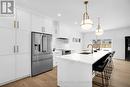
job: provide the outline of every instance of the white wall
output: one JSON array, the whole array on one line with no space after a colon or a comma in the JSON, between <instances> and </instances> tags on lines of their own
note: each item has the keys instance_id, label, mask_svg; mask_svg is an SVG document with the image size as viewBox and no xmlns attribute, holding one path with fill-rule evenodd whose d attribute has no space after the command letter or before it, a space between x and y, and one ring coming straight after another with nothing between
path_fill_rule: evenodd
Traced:
<instances>
[{"instance_id":1,"label":"white wall","mask_svg":"<svg viewBox=\"0 0 130 87\"><path fill-rule=\"evenodd\" d=\"M72 42L73 37L74 38L81 38L81 35L79 31L81 31L77 28L75 28L71 26L69 26L64 23L60 22L60 28L59 26L60 30L59 28L60 33L59 34L56 38L59 37L68 38L69 39L68 43L58 40L55 40L55 41L54 45L55 43L54 47L61 49L68 49L77 51L81 49L81 43L78 43Z\"/></svg>"},{"instance_id":2,"label":"white wall","mask_svg":"<svg viewBox=\"0 0 130 87\"><path fill-rule=\"evenodd\" d=\"M98 37L98 39L112 39L112 49L116 51L116 53L114 57L115 58L121 59L125 59L125 36L130 36L130 27L125 27L123 28L110 30L104 31L104 34L103 35ZM95 32L90 32L92 33L87 33L82 36L84 43L83 41L83 45L82 48L85 49L88 43L91 43L89 42L93 39L96 39Z\"/></svg>"}]
</instances>

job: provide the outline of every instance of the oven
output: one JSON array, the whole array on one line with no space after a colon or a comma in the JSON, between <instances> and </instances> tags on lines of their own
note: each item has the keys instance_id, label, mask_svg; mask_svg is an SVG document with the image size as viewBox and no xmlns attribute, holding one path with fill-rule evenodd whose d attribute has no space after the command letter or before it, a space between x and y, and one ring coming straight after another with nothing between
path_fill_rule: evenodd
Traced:
<instances>
[{"instance_id":1,"label":"oven","mask_svg":"<svg viewBox=\"0 0 130 87\"><path fill-rule=\"evenodd\" d=\"M62 55L66 55L71 54L71 50L62 50Z\"/></svg>"}]
</instances>

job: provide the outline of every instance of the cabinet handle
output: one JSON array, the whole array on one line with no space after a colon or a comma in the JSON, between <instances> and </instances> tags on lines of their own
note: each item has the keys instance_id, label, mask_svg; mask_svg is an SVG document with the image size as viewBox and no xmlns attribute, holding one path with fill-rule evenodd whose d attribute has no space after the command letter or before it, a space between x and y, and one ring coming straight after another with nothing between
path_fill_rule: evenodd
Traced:
<instances>
[{"instance_id":1,"label":"cabinet handle","mask_svg":"<svg viewBox=\"0 0 130 87\"><path fill-rule=\"evenodd\" d=\"M16 21L14 21L14 28L16 28Z\"/></svg>"},{"instance_id":2,"label":"cabinet handle","mask_svg":"<svg viewBox=\"0 0 130 87\"><path fill-rule=\"evenodd\" d=\"M19 46L17 44L17 54L19 51Z\"/></svg>"},{"instance_id":3,"label":"cabinet handle","mask_svg":"<svg viewBox=\"0 0 130 87\"><path fill-rule=\"evenodd\" d=\"M19 21L17 21L17 27L19 30Z\"/></svg>"}]
</instances>

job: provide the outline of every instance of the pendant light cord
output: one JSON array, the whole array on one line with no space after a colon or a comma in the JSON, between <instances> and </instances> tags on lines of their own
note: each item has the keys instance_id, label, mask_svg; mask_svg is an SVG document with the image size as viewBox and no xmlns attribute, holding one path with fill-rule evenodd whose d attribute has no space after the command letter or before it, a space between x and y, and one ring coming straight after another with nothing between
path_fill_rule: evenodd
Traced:
<instances>
[{"instance_id":1,"label":"pendant light cord","mask_svg":"<svg viewBox=\"0 0 130 87\"><path fill-rule=\"evenodd\" d=\"M88 12L88 6L87 8L88 1L86 1L84 2L85 6L85 10L86 14L88 17L89 19Z\"/></svg>"},{"instance_id":2,"label":"pendant light cord","mask_svg":"<svg viewBox=\"0 0 130 87\"><path fill-rule=\"evenodd\" d=\"M100 25L100 18L98 16L98 31L99 33Z\"/></svg>"},{"instance_id":3,"label":"pendant light cord","mask_svg":"<svg viewBox=\"0 0 130 87\"><path fill-rule=\"evenodd\" d=\"M85 9L87 14L87 10L88 6L87 8L88 1L86 1L84 3L86 8Z\"/></svg>"}]
</instances>

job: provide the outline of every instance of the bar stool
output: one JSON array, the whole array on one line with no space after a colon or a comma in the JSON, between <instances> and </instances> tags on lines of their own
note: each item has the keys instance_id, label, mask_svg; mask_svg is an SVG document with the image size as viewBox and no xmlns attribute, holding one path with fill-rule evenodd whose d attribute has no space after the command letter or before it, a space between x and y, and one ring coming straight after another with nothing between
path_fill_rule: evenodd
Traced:
<instances>
[{"instance_id":1,"label":"bar stool","mask_svg":"<svg viewBox=\"0 0 130 87\"><path fill-rule=\"evenodd\" d=\"M111 74L114 66L113 61L112 59L115 53L115 51L114 51L112 52L111 53L109 59L109 61L107 69L109 69L110 74Z\"/></svg>"},{"instance_id":2,"label":"bar stool","mask_svg":"<svg viewBox=\"0 0 130 87\"><path fill-rule=\"evenodd\" d=\"M109 57L108 60L109 58L108 64L105 70L105 71L107 74L106 79L109 80L111 76L113 69L114 66L113 61L112 59L115 53L115 51L111 52Z\"/></svg>"},{"instance_id":3,"label":"bar stool","mask_svg":"<svg viewBox=\"0 0 130 87\"><path fill-rule=\"evenodd\" d=\"M108 57L109 57L110 54L106 54L105 56L95 63L93 65L93 69L95 72L95 74L98 74L96 72L100 73L100 76L102 80L102 83L100 84L96 82L93 82L94 84L102 87L105 87L106 83L105 85L105 77L107 73L105 71L104 73L106 66L107 68L107 65L109 61ZM98 75L94 75L96 76Z\"/></svg>"},{"instance_id":4,"label":"bar stool","mask_svg":"<svg viewBox=\"0 0 130 87\"><path fill-rule=\"evenodd\" d=\"M112 76L113 66L114 68L113 60L112 59L115 53L115 51L113 51L113 53L112 51L108 57L108 61L109 60L107 65L104 71L105 75L105 78L104 78L106 82L106 86L109 86L110 82L111 74Z\"/></svg>"}]
</instances>

